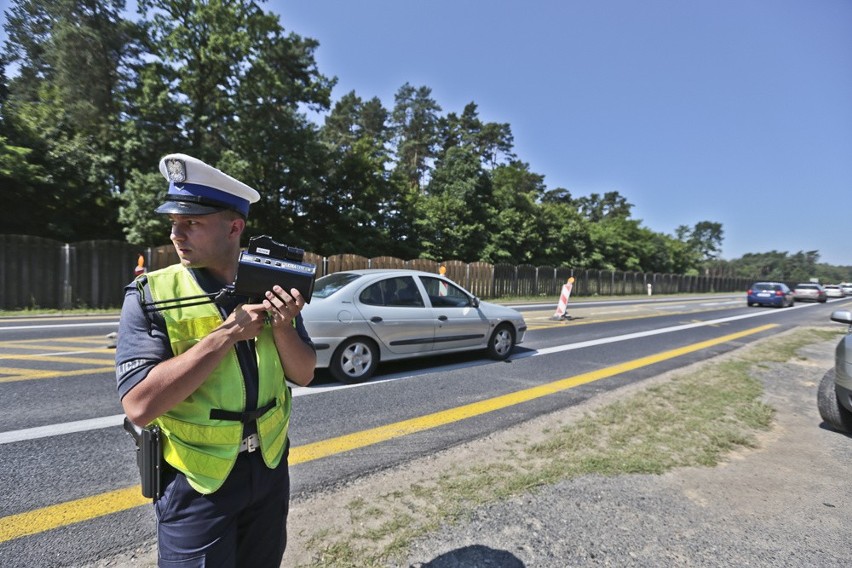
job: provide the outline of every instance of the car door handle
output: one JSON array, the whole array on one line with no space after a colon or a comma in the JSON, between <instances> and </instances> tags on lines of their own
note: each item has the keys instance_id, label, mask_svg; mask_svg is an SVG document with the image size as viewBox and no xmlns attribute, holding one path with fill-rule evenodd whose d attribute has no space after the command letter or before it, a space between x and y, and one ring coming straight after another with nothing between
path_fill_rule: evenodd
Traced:
<instances>
[{"instance_id":1,"label":"car door handle","mask_svg":"<svg viewBox=\"0 0 852 568\"><path fill-rule=\"evenodd\" d=\"M442 316L438 316L438 320L443 322L448 320L448 317L445 315L440 315Z\"/></svg>"},{"instance_id":2,"label":"car door handle","mask_svg":"<svg viewBox=\"0 0 852 568\"><path fill-rule=\"evenodd\" d=\"M373 323L379 323L383 321L383 318L382 318L378 316L374 316L369 320Z\"/></svg>"}]
</instances>

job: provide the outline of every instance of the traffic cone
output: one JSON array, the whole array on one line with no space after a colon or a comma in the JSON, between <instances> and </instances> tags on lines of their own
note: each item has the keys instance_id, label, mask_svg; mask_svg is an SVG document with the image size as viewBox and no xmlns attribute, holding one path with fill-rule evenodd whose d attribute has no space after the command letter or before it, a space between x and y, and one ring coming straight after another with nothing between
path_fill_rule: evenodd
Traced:
<instances>
[{"instance_id":1,"label":"traffic cone","mask_svg":"<svg viewBox=\"0 0 852 568\"><path fill-rule=\"evenodd\" d=\"M573 286L574 278L570 277L564 285L562 286L560 298L555 312L551 319L557 320L564 319L571 319L571 317L567 311L567 305Z\"/></svg>"},{"instance_id":2,"label":"traffic cone","mask_svg":"<svg viewBox=\"0 0 852 568\"><path fill-rule=\"evenodd\" d=\"M134 270L134 276L138 276L147 272L144 266L144 257L140 254L138 258L137 265Z\"/></svg>"},{"instance_id":3,"label":"traffic cone","mask_svg":"<svg viewBox=\"0 0 852 568\"><path fill-rule=\"evenodd\" d=\"M439 281L439 285L438 293L439 297L446 297L449 292L448 286L444 281ZM439 269L439 274L442 276L446 276L447 271L446 267L442 265Z\"/></svg>"}]
</instances>

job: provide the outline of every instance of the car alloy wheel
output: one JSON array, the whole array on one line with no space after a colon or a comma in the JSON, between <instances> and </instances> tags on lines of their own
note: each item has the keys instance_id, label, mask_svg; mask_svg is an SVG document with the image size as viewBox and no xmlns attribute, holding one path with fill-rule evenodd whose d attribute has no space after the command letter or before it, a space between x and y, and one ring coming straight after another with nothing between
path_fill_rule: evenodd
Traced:
<instances>
[{"instance_id":1,"label":"car alloy wheel","mask_svg":"<svg viewBox=\"0 0 852 568\"><path fill-rule=\"evenodd\" d=\"M504 360L509 357L515 346L515 335L511 325L505 323L498 326L493 333L489 341L488 348L488 356L497 360Z\"/></svg>"},{"instance_id":2,"label":"car alloy wheel","mask_svg":"<svg viewBox=\"0 0 852 568\"><path fill-rule=\"evenodd\" d=\"M363 382L372 376L378 363L379 353L376 344L368 338L350 338L339 346L332 359L329 372L338 380L348 384Z\"/></svg>"}]
</instances>

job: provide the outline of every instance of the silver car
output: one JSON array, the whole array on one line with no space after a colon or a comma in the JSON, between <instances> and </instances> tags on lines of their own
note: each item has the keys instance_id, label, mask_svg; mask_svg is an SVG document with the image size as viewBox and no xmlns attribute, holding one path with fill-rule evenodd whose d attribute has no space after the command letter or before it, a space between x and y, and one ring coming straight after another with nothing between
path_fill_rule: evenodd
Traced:
<instances>
[{"instance_id":1,"label":"silver car","mask_svg":"<svg viewBox=\"0 0 852 568\"><path fill-rule=\"evenodd\" d=\"M422 271L369 269L333 273L316 280L311 303L305 306L302 313L306 327L317 349L317 368L327 368L336 379L346 383L357 383L368 379L375 372L378 362L472 350L485 350L490 357L499 360L507 359L516 345L522 342L527 327L522 315L514 309L482 301L452 281L440 275Z\"/></svg>"},{"instance_id":2,"label":"silver car","mask_svg":"<svg viewBox=\"0 0 852 568\"><path fill-rule=\"evenodd\" d=\"M798 283L793 290L795 301L814 301L824 303L828 300L824 289L822 285L815 283Z\"/></svg>"},{"instance_id":3,"label":"silver car","mask_svg":"<svg viewBox=\"0 0 852 568\"><path fill-rule=\"evenodd\" d=\"M828 285L823 286L827 297L832 298L842 298L846 295L840 285L826 284Z\"/></svg>"},{"instance_id":4,"label":"silver car","mask_svg":"<svg viewBox=\"0 0 852 568\"><path fill-rule=\"evenodd\" d=\"M818 388L817 397L818 410L825 423L837 431L852 434L852 311L846 310L836 310L831 315L831 320L847 325L847 333L839 342L835 349L835 366L826 372L822 379Z\"/></svg>"}]
</instances>

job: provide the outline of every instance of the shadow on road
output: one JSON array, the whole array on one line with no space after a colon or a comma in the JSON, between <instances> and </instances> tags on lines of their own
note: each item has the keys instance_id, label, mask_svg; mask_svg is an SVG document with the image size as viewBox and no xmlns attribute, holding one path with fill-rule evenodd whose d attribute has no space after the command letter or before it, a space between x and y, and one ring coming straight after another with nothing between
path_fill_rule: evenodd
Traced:
<instances>
[{"instance_id":1,"label":"shadow on road","mask_svg":"<svg viewBox=\"0 0 852 568\"><path fill-rule=\"evenodd\" d=\"M418 565L418 568L480 568L484 567L517 568L525 568L525 564L513 554L507 551L494 549L483 545L471 545L454 550L441 555L429 562Z\"/></svg>"}]
</instances>

